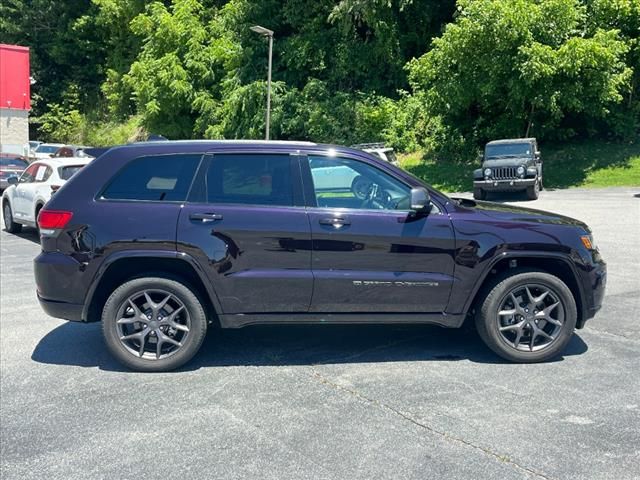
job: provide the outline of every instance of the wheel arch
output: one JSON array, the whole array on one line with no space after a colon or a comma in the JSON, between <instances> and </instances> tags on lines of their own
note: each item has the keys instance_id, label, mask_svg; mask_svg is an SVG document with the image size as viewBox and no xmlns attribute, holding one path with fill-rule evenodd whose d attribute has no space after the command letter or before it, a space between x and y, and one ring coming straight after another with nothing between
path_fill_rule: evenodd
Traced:
<instances>
[{"instance_id":1,"label":"wheel arch","mask_svg":"<svg viewBox=\"0 0 640 480\"><path fill-rule=\"evenodd\" d=\"M217 297L206 277L205 272L201 270L195 260L188 255L171 252L123 252L114 254L103 262L88 291L84 305L82 319L87 322L93 322L100 321L102 309L107 299L116 288L125 282L132 279L150 276L159 276L176 280L191 287L202 303L208 318L210 322L219 323L218 314L222 313Z\"/></svg>"},{"instance_id":2,"label":"wheel arch","mask_svg":"<svg viewBox=\"0 0 640 480\"><path fill-rule=\"evenodd\" d=\"M474 314L488 288L494 283L496 278L502 275L510 269L517 269L528 268L548 273L557 277L565 283L573 294L577 309L577 328L582 328L585 316L585 297L573 262L569 259L562 255L555 255L547 253L529 253L519 252L514 254L506 253L495 259L486 269L481 278L477 282L464 310L466 316Z\"/></svg>"}]
</instances>

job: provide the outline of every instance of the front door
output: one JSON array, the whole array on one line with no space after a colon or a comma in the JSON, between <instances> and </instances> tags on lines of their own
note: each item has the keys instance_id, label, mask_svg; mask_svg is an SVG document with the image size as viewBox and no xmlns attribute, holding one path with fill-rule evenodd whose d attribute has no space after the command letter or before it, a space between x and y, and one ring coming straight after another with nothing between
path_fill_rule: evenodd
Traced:
<instances>
[{"instance_id":1,"label":"front door","mask_svg":"<svg viewBox=\"0 0 640 480\"><path fill-rule=\"evenodd\" d=\"M308 312L313 286L311 267L311 243L309 222L303 203L299 166L296 158L288 154L269 154L253 153L217 154L208 157L194 185L190 199L181 210L178 226L178 249L196 257L201 265L206 267L208 277L214 288L224 314L302 312Z\"/></svg>"},{"instance_id":2,"label":"front door","mask_svg":"<svg viewBox=\"0 0 640 480\"><path fill-rule=\"evenodd\" d=\"M33 193L36 187L36 175L43 168L42 164L34 163L27 168L22 174L16 187L13 200L13 214L16 220L20 220L27 221L29 206L28 198L33 198Z\"/></svg>"},{"instance_id":3,"label":"front door","mask_svg":"<svg viewBox=\"0 0 640 480\"><path fill-rule=\"evenodd\" d=\"M450 219L436 205L428 215L414 215L410 210L410 187L388 173L362 160L346 157L310 156L303 161L303 173L307 187L306 195L313 242L313 272L315 280L311 309L314 312L428 313L445 311L452 285L454 264L453 260L454 240Z\"/></svg>"}]
</instances>

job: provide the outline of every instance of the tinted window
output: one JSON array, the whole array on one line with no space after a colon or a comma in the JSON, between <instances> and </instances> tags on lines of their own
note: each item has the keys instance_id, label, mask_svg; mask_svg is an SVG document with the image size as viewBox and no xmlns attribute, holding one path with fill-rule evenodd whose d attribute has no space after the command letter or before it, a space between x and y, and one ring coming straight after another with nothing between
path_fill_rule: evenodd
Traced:
<instances>
[{"instance_id":1,"label":"tinted window","mask_svg":"<svg viewBox=\"0 0 640 480\"><path fill-rule=\"evenodd\" d=\"M25 169L29 165L28 162L19 158L0 158L0 166L5 167L9 167L20 168Z\"/></svg>"},{"instance_id":2,"label":"tinted window","mask_svg":"<svg viewBox=\"0 0 640 480\"><path fill-rule=\"evenodd\" d=\"M71 166L59 167L58 172L59 175L62 180L68 180L84 166L85 165L73 165L75 166Z\"/></svg>"},{"instance_id":3,"label":"tinted window","mask_svg":"<svg viewBox=\"0 0 640 480\"><path fill-rule=\"evenodd\" d=\"M24 171L19 179L20 183L30 183L34 181L35 180L36 172L39 170L37 169L43 165L40 164L32 164L31 166Z\"/></svg>"},{"instance_id":4,"label":"tinted window","mask_svg":"<svg viewBox=\"0 0 640 480\"><path fill-rule=\"evenodd\" d=\"M308 160L313 181L317 207L392 210L410 208L410 188L398 180L373 166L357 160L345 158L310 156Z\"/></svg>"},{"instance_id":5,"label":"tinted window","mask_svg":"<svg viewBox=\"0 0 640 480\"><path fill-rule=\"evenodd\" d=\"M61 147L56 146L46 145L41 145L37 147L35 151L38 153L54 153Z\"/></svg>"},{"instance_id":6,"label":"tinted window","mask_svg":"<svg viewBox=\"0 0 640 480\"><path fill-rule=\"evenodd\" d=\"M207 182L208 202L213 203L228 203L262 205L279 205L288 206L293 205L293 195L291 171L291 161L289 155L248 154L228 155L215 155L207 175Z\"/></svg>"},{"instance_id":7,"label":"tinted window","mask_svg":"<svg viewBox=\"0 0 640 480\"><path fill-rule=\"evenodd\" d=\"M71 148L67 147L63 147L56 151L56 152L54 156L57 157L72 157L74 156L73 151Z\"/></svg>"},{"instance_id":8,"label":"tinted window","mask_svg":"<svg viewBox=\"0 0 640 480\"><path fill-rule=\"evenodd\" d=\"M151 156L137 158L122 169L110 183L102 194L102 198L109 199L130 200L167 201L184 201L186 197L201 157L199 154Z\"/></svg>"}]
</instances>

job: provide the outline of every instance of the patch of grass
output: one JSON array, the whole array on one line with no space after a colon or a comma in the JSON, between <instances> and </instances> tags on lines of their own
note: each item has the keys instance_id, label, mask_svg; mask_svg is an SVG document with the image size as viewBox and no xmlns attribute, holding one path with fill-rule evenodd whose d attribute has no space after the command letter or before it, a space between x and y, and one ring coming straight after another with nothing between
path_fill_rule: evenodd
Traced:
<instances>
[{"instance_id":1,"label":"patch of grass","mask_svg":"<svg viewBox=\"0 0 640 480\"><path fill-rule=\"evenodd\" d=\"M631 186L640 186L640 143L614 143L591 141L572 144L554 146L546 153L542 151L542 157L544 162L545 186L551 188L563 188L579 186L584 187Z\"/></svg>"},{"instance_id":2,"label":"patch of grass","mask_svg":"<svg viewBox=\"0 0 640 480\"><path fill-rule=\"evenodd\" d=\"M430 184L437 189L446 192L457 192L468 191L472 189L472 174L474 169L480 167L470 163L465 163L442 161L437 161L423 158L422 152L416 152L409 154L398 155L401 167Z\"/></svg>"},{"instance_id":3,"label":"patch of grass","mask_svg":"<svg viewBox=\"0 0 640 480\"><path fill-rule=\"evenodd\" d=\"M544 178L545 188L587 187L592 188L615 186L640 186L640 142L618 143L598 141L585 141L585 142L556 145L541 145L542 157L544 164ZM481 165L476 159L466 162L437 161L423 157L422 151L399 156L402 167L441 190L447 192L471 191L472 187L472 172Z\"/></svg>"}]
</instances>

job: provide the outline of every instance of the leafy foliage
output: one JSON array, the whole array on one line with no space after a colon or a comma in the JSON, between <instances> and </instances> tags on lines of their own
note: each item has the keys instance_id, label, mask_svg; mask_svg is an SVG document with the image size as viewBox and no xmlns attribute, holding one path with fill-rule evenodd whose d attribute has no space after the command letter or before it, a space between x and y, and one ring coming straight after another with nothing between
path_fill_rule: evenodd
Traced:
<instances>
[{"instance_id":1,"label":"leafy foliage","mask_svg":"<svg viewBox=\"0 0 640 480\"><path fill-rule=\"evenodd\" d=\"M552 141L575 137L636 138L640 129L640 2L634 0L297 0L73 0L62 2L47 0L6 0L0 4L0 31L3 41L29 45L32 51L35 109L33 119L45 139L109 144L111 130L119 140L139 136L147 131L173 138L262 138L265 120L267 43L248 28L258 23L274 31L271 129L273 138L345 143L384 140L403 152L421 149L429 159L469 160L480 144L490 138L529 135Z\"/></svg>"}]
</instances>

